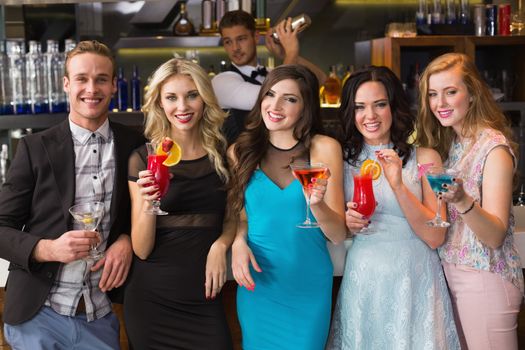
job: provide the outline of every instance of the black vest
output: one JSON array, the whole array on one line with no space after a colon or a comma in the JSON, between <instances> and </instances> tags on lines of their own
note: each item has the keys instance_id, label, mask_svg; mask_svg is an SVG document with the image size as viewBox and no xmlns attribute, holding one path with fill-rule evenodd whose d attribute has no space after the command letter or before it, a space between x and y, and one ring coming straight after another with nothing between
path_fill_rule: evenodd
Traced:
<instances>
[{"instance_id":1,"label":"black vest","mask_svg":"<svg viewBox=\"0 0 525 350\"><path fill-rule=\"evenodd\" d=\"M250 111L248 110L228 109L229 115L226 119L223 126L223 131L229 145L235 142L240 133L244 130L245 126L245 121ZM230 65L226 70L234 72L238 74L242 77L244 81L251 83L255 85L262 85L259 81L244 74L236 67L234 65Z\"/></svg>"}]
</instances>

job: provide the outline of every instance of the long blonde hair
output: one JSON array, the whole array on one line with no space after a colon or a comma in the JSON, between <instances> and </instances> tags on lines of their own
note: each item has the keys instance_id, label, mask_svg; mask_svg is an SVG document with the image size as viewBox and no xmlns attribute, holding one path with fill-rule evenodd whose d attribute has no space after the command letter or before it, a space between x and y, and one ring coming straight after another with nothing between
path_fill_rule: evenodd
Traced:
<instances>
[{"instance_id":1,"label":"long blonde hair","mask_svg":"<svg viewBox=\"0 0 525 350\"><path fill-rule=\"evenodd\" d=\"M145 114L145 136L153 142L159 142L165 137L170 135L171 126L160 103L160 92L162 87L166 81L175 75L179 74L189 76L193 81L204 103L204 107L202 119L199 123L199 130L204 149L208 154L219 176L226 182L229 180L229 174L225 162L226 140L221 131L221 128L227 115L219 106L210 81L206 73L199 65L187 60L174 58L160 65L152 75L149 85L149 88L145 94L144 103L142 110Z\"/></svg>"},{"instance_id":2,"label":"long blonde hair","mask_svg":"<svg viewBox=\"0 0 525 350\"><path fill-rule=\"evenodd\" d=\"M426 68L421 77L419 85L420 97L420 106L417 124L417 141L419 145L436 149L444 160L448 160L448 152L456 136L454 130L449 127L443 127L431 111L428 95L429 91L429 79L431 75L458 67L462 75L462 79L471 97L471 101L464 120L462 132L462 136L476 139L476 131L481 127L485 127L500 131L507 139L516 157L518 156L518 146L513 140L513 135L509 122L493 98L488 87L480 75L473 61L466 54L456 53L447 53L436 58Z\"/></svg>"}]
</instances>

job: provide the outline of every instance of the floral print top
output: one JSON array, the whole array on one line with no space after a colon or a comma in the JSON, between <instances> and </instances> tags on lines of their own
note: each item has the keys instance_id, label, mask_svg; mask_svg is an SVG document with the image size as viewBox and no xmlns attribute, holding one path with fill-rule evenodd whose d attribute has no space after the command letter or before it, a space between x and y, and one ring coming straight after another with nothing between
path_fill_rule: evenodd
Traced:
<instances>
[{"instance_id":1,"label":"floral print top","mask_svg":"<svg viewBox=\"0 0 525 350\"><path fill-rule=\"evenodd\" d=\"M508 229L503 243L498 249L493 249L483 244L469 227L463 221L461 216L453 205L448 205L448 212L451 225L448 230L445 244L439 248L439 254L442 260L449 263L464 265L477 269L492 272L500 275L518 288L524 294L523 274L519 255L514 244L513 234L515 225L513 211L510 212ZM481 205L481 189L483 177L483 171L488 154L495 148L499 146L505 146L511 154L516 168L517 160L505 136L498 131L491 129L483 129L478 135L473 146L468 141L454 143L449 152L449 158L445 165L460 172L464 183L464 190Z\"/></svg>"}]
</instances>

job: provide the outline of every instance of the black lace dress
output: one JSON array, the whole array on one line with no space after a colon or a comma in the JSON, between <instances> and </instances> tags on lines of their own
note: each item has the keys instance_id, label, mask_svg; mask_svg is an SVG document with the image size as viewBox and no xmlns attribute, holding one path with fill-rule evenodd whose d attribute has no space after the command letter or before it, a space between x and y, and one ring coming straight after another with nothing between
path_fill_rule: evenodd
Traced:
<instances>
[{"instance_id":1,"label":"black lace dress","mask_svg":"<svg viewBox=\"0 0 525 350\"><path fill-rule=\"evenodd\" d=\"M154 249L145 261L135 257L126 289L124 304L124 313L126 328L132 348L137 350L148 349L186 349L190 350L207 349L232 349L232 343L220 295L214 300L206 300L204 287L205 281L205 265L210 246L221 235L226 199L224 186L207 156L199 159L181 162L169 170L173 175L168 192L161 202L161 208L170 214L166 216L157 216L157 223ZM147 157L144 146L130 156L129 169L129 180L136 181L138 177L138 172L146 168Z\"/></svg>"}]
</instances>

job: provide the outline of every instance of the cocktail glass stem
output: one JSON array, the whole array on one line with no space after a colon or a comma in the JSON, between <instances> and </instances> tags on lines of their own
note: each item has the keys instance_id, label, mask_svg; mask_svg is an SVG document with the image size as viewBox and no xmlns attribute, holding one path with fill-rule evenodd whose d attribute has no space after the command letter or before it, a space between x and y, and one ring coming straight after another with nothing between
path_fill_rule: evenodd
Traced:
<instances>
[{"instance_id":1,"label":"cocktail glass stem","mask_svg":"<svg viewBox=\"0 0 525 350\"><path fill-rule=\"evenodd\" d=\"M89 258L94 259L92 260L97 261L101 259L104 255L104 253L99 251L98 249L98 245L96 244L92 245L91 246L89 252Z\"/></svg>"},{"instance_id":2,"label":"cocktail glass stem","mask_svg":"<svg viewBox=\"0 0 525 350\"><path fill-rule=\"evenodd\" d=\"M436 227L449 227L450 223L442 219L440 212L441 213L442 202L441 195L437 194L437 210L435 216L432 220L427 222L428 227L429 226Z\"/></svg>"},{"instance_id":3,"label":"cocktail glass stem","mask_svg":"<svg viewBox=\"0 0 525 350\"><path fill-rule=\"evenodd\" d=\"M160 204L161 204L160 200L153 200L152 203L152 207L150 211L149 212L150 214L159 215L166 215L168 214L160 209Z\"/></svg>"},{"instance_id":4,"label":"cocktail glass stem","mask_svg":"<svg viewBox=\"0 0 525 350\"><path fill-rule=\"evenodd\" d=\"M306 199L306 209L305 222L304 220L303 225L311 226L312 225L312 221L310 218L310 194L308 193L305 195Z\"/></svg>"}]
</instances>

